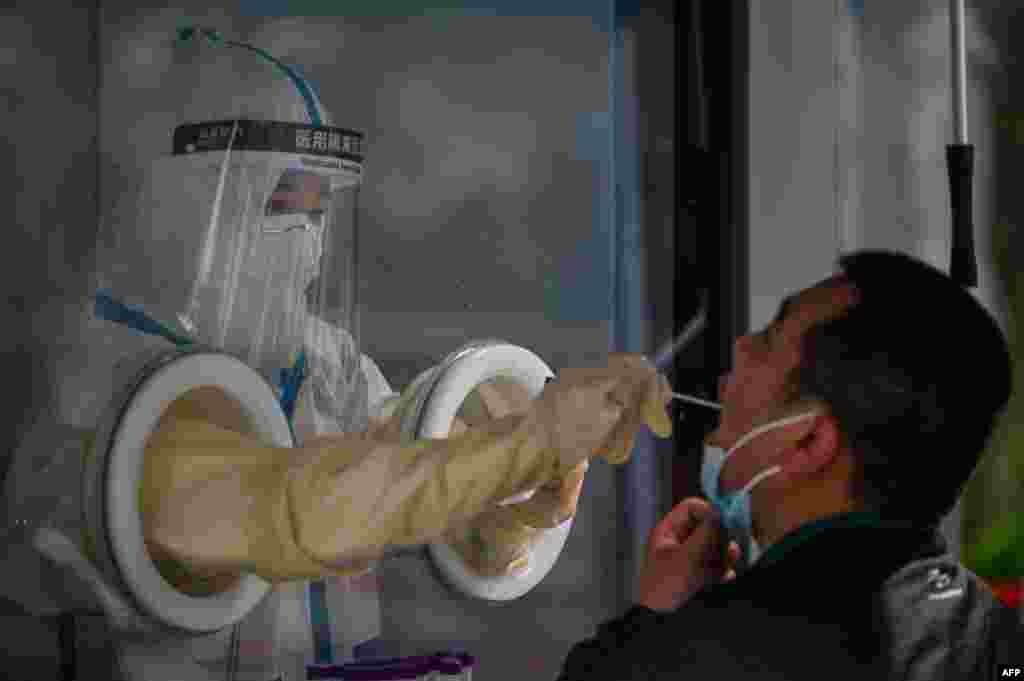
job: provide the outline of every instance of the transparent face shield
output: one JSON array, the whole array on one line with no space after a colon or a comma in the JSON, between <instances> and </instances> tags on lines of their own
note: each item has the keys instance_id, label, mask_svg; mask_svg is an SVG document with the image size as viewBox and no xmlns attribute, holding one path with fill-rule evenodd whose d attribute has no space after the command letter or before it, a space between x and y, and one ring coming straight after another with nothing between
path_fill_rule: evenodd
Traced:
<instances>
[{"instance_id":1,"label":"transparent face shield","mask_svg":"<svg viewBox=\"0 0 1024 681\"><path fill-rule=\"evenodd\" d=\"M178 321L188 333L239 356L252 366L267 371L292 364L306 339L311 314L323 319L325 298L321 294L329 264L323 256L335 216L331 178L293 168L270 168L260 174L258 185L247 188L252 204L236 212L242 224L213 237L213 250L220 250L223 256L218 259L215 253L199 266L186 308L178 316Z\"/></svg>"},{"instance_id":2,"label":"transparent face shield","mask_svg":"<svg viewBox=\"0 0 1024 681\"><path fill-rule=\"evenodd\" d=\"M359 368L356 333L356 213L361 174L361 157L355 133L295 124L254 124L252 129L230 123L178 128L175 137L175 155L156 160L145 176L135 224L115 231L105 246L108 254L99 287L119 302L143 312L176 334L237 356L285 391L291 370L302 366L301 384L312 379L324 409L337 413L348 398L345 393ZM287 151L266 151L272 145Z\"/></svg>"}]
</instances>

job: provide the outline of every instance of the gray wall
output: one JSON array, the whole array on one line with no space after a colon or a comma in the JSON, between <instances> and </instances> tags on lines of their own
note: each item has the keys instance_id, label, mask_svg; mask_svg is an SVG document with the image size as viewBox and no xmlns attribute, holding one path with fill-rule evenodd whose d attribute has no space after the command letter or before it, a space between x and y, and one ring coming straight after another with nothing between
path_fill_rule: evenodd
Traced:
<instances>
[{"instance_id":1,"label":"gray wall","mask_svg":"<svg viewBox=\"0 0 1024 681\"><path fill-rule=\"evenodd\" d=\"M57 344L62 333L62 303L85 290L91 264L89 255L96 237L96 102L97 75L95 65L91 12L68 7L67 21L51 27L42 8L20 13L7 9L0 22L0 67L2 74L4 149L0 170L9 193L6 205L7 242L0 250L0 284L5 292L1 301L5 332L5 350L13 399L0 429L0 449L6 457L31 417L54 402L55 392L54 368L47 363L48 349Z\"/></svg>"},{"instance_id":2,"label":"gray wall","mask_svg":"<svg viewBox=\"0 0 1024 681\"><path fill-rule=\"evenodd\" d=\"M30 420L54 406L57 390L54 357L65 329L65 307L87 284L90 251L96 236L95 138L97 130L95 36L91 13L77 2L23 3L2 9L0 22L0 93L4 99L0 112L3 151L0 155L0 182L6 187L4 244L0 249L0 324L4 328L3 354L6 386L5 415L0 422L0 468L5 472L9 455ZM12 604L0 600L0 630L8 633L0 647L1 676L12 679L53 679L57 676L56 623L29 618ZM0 574L0 579L9 580L12 575Z\"/></svg>"},{"instance_id":3,"label":"gray wall","mask_svg":"<svg viewBox=\"0 0 1024 681\"><path fill-rule=\"evenodd\" d=\"M918 0L899 3L791 0L777 3L752 2L751 118L751 317L755 329L769 321L781 296L831 272L838 253L861 248L886 248L908 252L944 269L948 268L949 201L944 146L951 141L948 4L940 0ZM978 297L996 312L999 308L988 255L988 227L994 219L993 192L994 142L991 107L992 81L1000 51L972 9L967 24L970 55L969 134L977 148L975 217L981 272ZM850 18L850 8L864 5L859 22Z\"/></svg>"},{"instance_id":4,"label":"gray wall","mask_svg":"<svg viewBox=\"0 0 1024 681\"><path fill-rule=\"evenodd\" d=\"M952 121L948 3L943 0L869 1L864 0L751 2L751 324L756 329L769 322L781 297L832 273L837 255L864 247L904 251L948 271L950 217L944 146L952 141ZM976 148L974 221L980 274L976 297L1005 325L1005 300L990 263L990 229L997 216L994 174L997 149L992 104L996 83L1008 77L1010 41L996 42L991 30L1009 10L974 10L968 2L967 41L969 53L969 138ZM944 525L948 539L959 545L959 508Z\"/></svg>"}]
</instances>

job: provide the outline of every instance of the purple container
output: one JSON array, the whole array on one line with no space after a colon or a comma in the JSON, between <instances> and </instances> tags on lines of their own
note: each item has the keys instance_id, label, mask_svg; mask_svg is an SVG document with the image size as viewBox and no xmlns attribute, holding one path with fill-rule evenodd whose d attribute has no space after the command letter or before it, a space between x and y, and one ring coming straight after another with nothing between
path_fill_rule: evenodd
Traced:
<instances>
[{"instance_id":1,"label":"purple container","mask_svg":"<svg viewBox=\"0 0 1024 681\"><path fill-rule=\"evenodd\" d=\"M438 660L434 669L443 677L454 676L460 676L463 671L462 663L456 658L443 658Z\"/></svg>"},{"instance_id":2,"label":"purple container","mask_svg":"<svg viewBox=\"0 0 1024 681\"><path fill-rule=\"evenodd\" d=\"M345 669L341 678L345 681L392 681L421 679L433 671L433 664L415 664L384 666L376 669L370 668L355 669L351 668Z\"/></svg>"},{"instance_id":3,"label":"purple container","mask_svg":"<svg viewBox=\"0 0 1024 681\"><path fill-rule=\"evenodd\" d=\"M330 681L393 681L418 679L436 671L443 676L457 676L475 666L476 660L471 654L444 652L432 655L382 659L354 662L341 665L312 665L307 667L307 678L311 680Z\"/></svg>"},{"instance_id":4,"label":"purple container","mask_svg":"<svg viewBox=\"0 0 1024 681\"><path fill-rule=\"evenodd\" d=\"M432 671L432 665L421 663L399 663L395 664L374 666L325 665L307 668L307 678L329 681L410 681L424 677Z\"/></svg>"}]
</instances>

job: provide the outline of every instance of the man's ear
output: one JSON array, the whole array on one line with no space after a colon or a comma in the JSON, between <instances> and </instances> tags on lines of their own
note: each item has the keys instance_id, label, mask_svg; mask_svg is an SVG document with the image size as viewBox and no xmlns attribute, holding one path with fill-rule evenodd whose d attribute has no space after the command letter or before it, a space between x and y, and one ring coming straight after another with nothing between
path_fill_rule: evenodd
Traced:
<instances>
[{"instance_id":1,"label":"man's ear","mask_svg":"<svg viewBox=\"0 0 1024 681\"><path fill-rule=\"evenodd\" d=\"M811 420L798 424L805 429L805 435L801 438L783 466L783 472L800 476L815 476L831 466L841 452L842 437L838 421L831 415L826 413L817 415Z\"/></svg>"}]
</instances>

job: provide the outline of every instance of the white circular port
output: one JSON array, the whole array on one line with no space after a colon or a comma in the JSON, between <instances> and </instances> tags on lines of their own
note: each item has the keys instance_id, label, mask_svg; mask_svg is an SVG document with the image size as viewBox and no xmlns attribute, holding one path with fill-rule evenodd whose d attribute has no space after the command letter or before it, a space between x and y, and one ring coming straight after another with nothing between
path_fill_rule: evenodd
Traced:
<instances>
[{"instance_id":1,"label":"white circular port","mask_svg":"<svg viewBox=\"0 0 1024 681\"><path fill-rule=\"evenodd\" d=\"M457 415L470 394L482 384L497 380L513 381L524 388L532 400L538 397L553 372L537 355L523 348L508 344L495 343L482 345L458 354L451 363L438 369L439 374L421 386L420 390L429 390L418 418L417 438L443 438L448 436ZM571 531L573 518L542 533L531 548L529 567L523 572L495 577L482 577L472 572L448 543L435 543L428 546L431 555L445 579L456 589L468 595L487 600L504 601L516 599L528 593L553 569ZM521 502L533 495L532 489L500 502L504 505Z\"/></svg>"},{"instance_id":2,"label":"white circular port","mask_svg":"<svg viewBox=\"0 0 1024 681\"><path fill-rule=\"evenodd\" d=\"M190 391L203 387L216 387L241 407L257 435L273 446L292 447L293 441L287 420L272 389L261 376L238 359L217 353L198 353L183 356L168 363L149 376L134 394L123 412L113 436L107 466L105 519L110 546L120 575L146 613L168 625L193 632L212 632L235 623L247 615L269 593L270 585L258 576L244 575L228 589L209 596L195 597L178 591L165 580L147 552L137 492L143 479L145 446L150 435L171 403Z\"/></svg>"}]
</instances>

